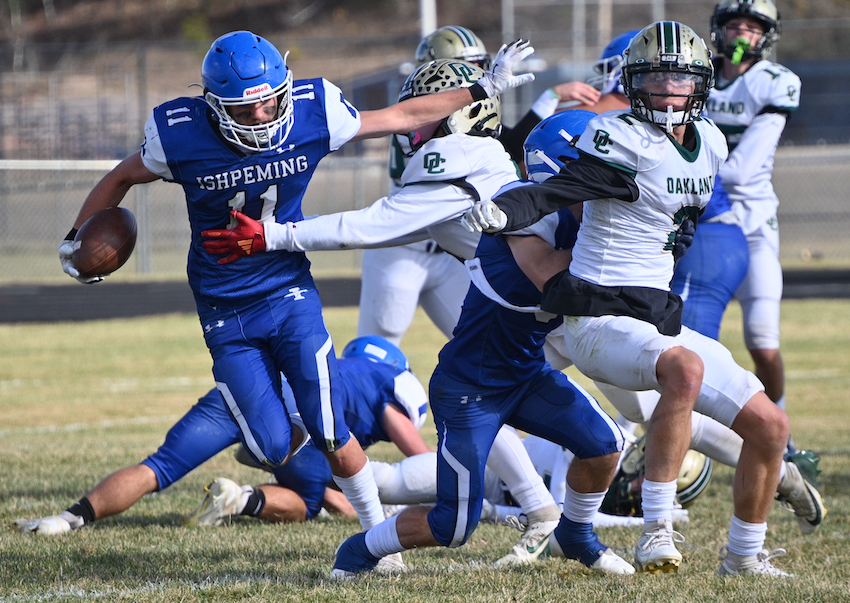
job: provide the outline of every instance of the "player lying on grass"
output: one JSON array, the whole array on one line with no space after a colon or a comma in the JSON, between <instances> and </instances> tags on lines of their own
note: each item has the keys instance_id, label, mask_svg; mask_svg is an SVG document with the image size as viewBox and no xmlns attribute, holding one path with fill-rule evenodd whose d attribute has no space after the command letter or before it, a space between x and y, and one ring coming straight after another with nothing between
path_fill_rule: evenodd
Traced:
<instances>
[{"instance_id":1,"label":"player lying on grass","mask_svg":"<svg viewBox=\"0 0 850 603\"><path fill-rule=\"evenodd\" d=\"M146 494L163 490L219 452L240 441L238 427L217 389L212 389L170 429L162 446L152 455L139 464L119 470L108 477L75 504L58 515L16 522L24 531L44 535L62 534L128 509ZM426 419L427 396L419 381L408 369L407 359L396 347L378 336L354 339L346 347L339 362L342 378L337 383L345 403L346 419L364 448L377 441L393 441L405 455L415 455L430 451L418 431ZM340 493L325 489L332 480L329 463L311 443L295 410L292 392L284 380L283 394L294 426L303 436L294 440L293 449L289 461L278 468L280 484L241 488L229 481L215 480L208 488L217 499L218 506L240 507L240 513L271 521L303 521L318 515L327 494L330 505L339 504ZM200 509L186 520L195 525L210 521L206 509ZM293 462L307 451L306 462Z\"/></svg>"}]
</instances>

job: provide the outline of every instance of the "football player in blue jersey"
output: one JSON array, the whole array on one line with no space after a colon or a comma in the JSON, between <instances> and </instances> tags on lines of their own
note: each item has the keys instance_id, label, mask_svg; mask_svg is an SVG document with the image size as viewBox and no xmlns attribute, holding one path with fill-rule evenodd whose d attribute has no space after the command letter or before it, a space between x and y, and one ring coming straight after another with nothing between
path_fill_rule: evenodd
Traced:
<instances>
[{"instance_id":1,"label":"football player in blue jersey","mask_svg":"<svg viewBox=\"0 0 850 603\"><path fill-rule=\"evenodd\" d=\"M365 454L350 433L336 392L339 387L334 348L321 314L321 304L304 253L263 253L262 234L245 228L230 232L236 243L224 258L204 253L200 232L236 226L235 213L270 223L302 220L301 200L320 159L349 141L407 132L430 124L475 101L497 96L501 91L532 80L534 75L513 76L512 67L534 50L523 40L502 47L490 70L471 87L412 100L380 110L360 113L346 101L339 88L322 78L295 81L284 57L270 42L248 31L236 31L218 38L207 53L202 66L203 96L175 99L155 108L145 127L145 140L140 151L124 160L98 183L85 200L72 229L58 249L64 271L84 282L98 282L103 277L82 278L72 262L74 232L95 212L118 205L132 185L163 179L183 186L192 234L188 260L188 273L206 342L213 359L213 376L253 460L268 466L278 466L290 452L290 423L280 399L280 373L284 374L295 394L298 409L317 448L326 454L335 480L355 508L364 527L384 519ZM242 262L227 262L233 256L245 256Z\"/></svg>"},{"instance_id":2,"label":"football player in blue jersey","mask_svg":"<svg viewBox=\"0 0 850 603\"><path fill-rule=\"evenodd\" d=\"M552 370L542 355L545 335L559 324L559 317L539 310L541 281L536 276L548 265L566 266L577 230L575 217L567 210L551 216L527 232L508 237L481 238L474 259L468 262L472 283L453 337L443 348L429 386L431 405L438 433L437 502L435 507L410 507L376 527L346 540L339 549L331 577L343 578L374 569L381 557L416 547L433 546L460 547L478 526L482 509L486 456L499 430L505 423L573 449L578 456L570 471L563 516L554 522L552 535L529 543L528 560L536 558L549 542L553 554L577 560L599 572L618 574L634 574L634 568L599 541L592 528L592 521L610 482L624 441L621 432L594 400L560 371Z\"/></svg>"},{"instance_id":3,"label":"football player in blue jersey","mask_svg":"<svg viewBox=\"0 0 850 603\"><path fill-rule=\"evenodd\" d=\"M63 534L127 510L146 494L163 490L218 453L240 441L240 434L218 389L212 389L170 429L162 446L144 461L113 473L67 510L57 515L18 522L23 531L48 536ZM364 448L378 441L392 441L407 456L430 452L418 432L426 418L427 396L418 379L409 371L407 360L400 350L379 336L356 338L347 345L338 364L340 393L347 423ZM216 525L233 515L253 516L270 521L302 521L316 517L326 499L334 495L325 489L332 480L329 466L324 456L303 433L297 438L301 447L282 465L271 469L279 483L255 487L238 485L224 478L218 478L207 487L208 495L201 506L183 521L188 525ZM284 380L282 384L284 403L296 425L303 426L296 413L292 391Z\"/></svg>"}]
</instances>

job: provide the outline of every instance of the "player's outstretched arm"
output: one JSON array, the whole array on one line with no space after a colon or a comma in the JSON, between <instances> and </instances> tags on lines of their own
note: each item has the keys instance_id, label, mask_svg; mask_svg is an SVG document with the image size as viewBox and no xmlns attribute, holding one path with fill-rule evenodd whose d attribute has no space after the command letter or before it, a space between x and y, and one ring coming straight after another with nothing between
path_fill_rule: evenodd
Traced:
<instances>
[{"instance_id":1,"label":"player's outstretched arm","mask_svg":"<svg viewBox=\"0 0 850 603\"><path fill-rule=\"evenodd\" d=\"M533 81L534 74L514 75L513 70L517 64L535 51L528 41L521 39L507 45L503 45L493 62L491 69L471 87L412 98L387 108L374 111L365 111L361 113L361 127L353 140L382 137L394 133L402 134L413 131L438 121L472 102L499 95L506 90Z\"/></svg>"}]
</instances>

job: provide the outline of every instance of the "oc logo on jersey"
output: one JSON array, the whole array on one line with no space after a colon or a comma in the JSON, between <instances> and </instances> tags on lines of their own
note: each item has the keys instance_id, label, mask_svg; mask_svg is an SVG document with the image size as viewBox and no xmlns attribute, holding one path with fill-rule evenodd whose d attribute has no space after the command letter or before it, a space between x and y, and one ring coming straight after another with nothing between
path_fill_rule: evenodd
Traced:
<instances>
[{"instance_id":1,"label":"oc logo on jersey","mask_svg":"<svg viewBox=\"0 0 850 603\"><path fill-rule=\"evenodd\" d=\"M429 174L437 174L444 173L446 169L439 167L447 161L442 158L438 152L430 152L425 154L423 158L424 165L423 166Z\"/></svg>"}]
</instances>

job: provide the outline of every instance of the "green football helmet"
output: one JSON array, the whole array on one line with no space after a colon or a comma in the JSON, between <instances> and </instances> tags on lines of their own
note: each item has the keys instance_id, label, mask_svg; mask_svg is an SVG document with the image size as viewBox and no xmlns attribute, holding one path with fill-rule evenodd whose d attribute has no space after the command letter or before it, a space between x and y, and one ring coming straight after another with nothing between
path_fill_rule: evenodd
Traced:
<instances>
[{"instance_id":1,"label":"green football helmet","mask_svg":"<svg viewBox=\"0 0 850 603\"><path fill-rule=\"evenodd\" d=\"M409 75L403 86L399 96L399 102L410 98L434 94L444 91L470 87L484 76L484 71L475 65L461 60L441 59L426 63L420 66ZM501 130L501 111L499 95L474 102L451 114L439 123L434 133L440 130L445 134L451 134L459 132L475 136L483 136L498 137ZM433 137L433 135L422 136L420 131L408 133L412 149L416 150Z\"/></svg>"},{"instance_id":2,"label":"green football helmet","mask_svg":"<svg viewBox=\"0 0 850 603\"><path fill-rule=\"evenodd\" d=\"M725 27L727 22L735 17L748 17L754 19L760 23L764 31L762 38L753 46L746 49L738 60L754 58L758 59L763 58L780 38L781 28L780 13L772 0L724 0L716 6L710 22L711 41L717 51L727 57L732 59L736 51L736 44L726 44Z\"/></svg>"},{"instance_id":3,"label":"green football helmet","mask_svg":"<svg viewBox=\"0 0 850 603\"><path fill-rule=\"evenodd\" d=\"M457 59L473 63L485 71L489 70L491 58L480 38L469 29L458 26L446 26L438 29L422 39L417 48L415 56L416 62L420 64L439 59Z\"/></svg>"},{"instance_id":4,"label":"green football helmet","mask_svg":"<svg viewBox=\"0 0 850 603\"><path fill-rule=\"evenodd\" d=\"M664 126L671 133L673 127L690 123L700 116L714 79L714 71L711 60L711 54L705 43L690 27L677 22L661 21L649 25L634 36L625 52L622 80L625 95L629 98L632 110L637 115L653 123ZM669 105L666 111L655 108L652 101L658 98L685 98L682 109L675 110ZM667 91L663 93L656 91L659 80L667 81L673 90L682 89L681 93Z\"/></svg>"}]
</instances>

